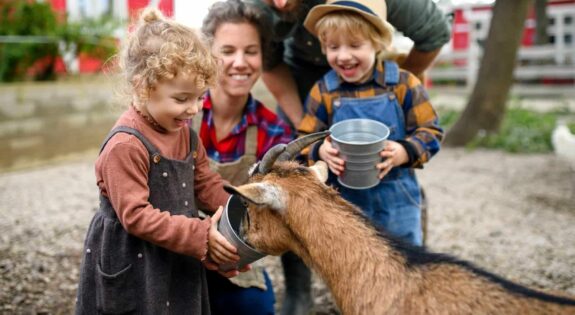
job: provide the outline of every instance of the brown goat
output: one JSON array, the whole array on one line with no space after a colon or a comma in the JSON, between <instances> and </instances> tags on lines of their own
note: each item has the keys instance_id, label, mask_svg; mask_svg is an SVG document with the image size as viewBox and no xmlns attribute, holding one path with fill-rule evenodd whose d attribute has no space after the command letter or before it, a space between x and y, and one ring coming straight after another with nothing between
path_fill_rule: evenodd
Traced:
<instances>
[{"instance_id":1,"label":"brown goat","mask_svg":"<svg viewBox=\"0 0 575 315\"><path fill-rule=\"evenodd\" d=\"M326 163L320 162L309 168L286 160L266 165L266 172L253 174L250 183L237 187L227 187L229 192L239 195L247 202L249 218L245 234L247 241L260 251L273 255L279 255L287 251L293 251L318 273L329 287L338 306L343 314L352 315L377 314L575 314L575 299L548 295L513 283L475 267L469 263L444 255L432 253L405 244L379 231L362 215L360 210L345 200L333 189L324 184L327 174Z\"/></svg>"}]
</instances>

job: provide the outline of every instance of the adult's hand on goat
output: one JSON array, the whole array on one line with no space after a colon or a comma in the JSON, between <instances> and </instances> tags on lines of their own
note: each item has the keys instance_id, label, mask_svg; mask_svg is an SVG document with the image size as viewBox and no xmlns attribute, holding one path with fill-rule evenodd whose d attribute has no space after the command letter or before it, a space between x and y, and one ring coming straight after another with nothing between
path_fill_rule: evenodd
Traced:
<instances>
[{"instance_id":1,"label":"adult's hand on goat","mask_svg":"<svg viewBox=\"0 0 575 315\"><path fill-rule=\"evenodd\" d=\"M217 270L219 274L227 278L231 278L236 276L240 274L241 272L245 272L251 270L252 268L250 264L249 264L238 270L236 269L229 270L227 271Z\"/></svg>"},{"instance_id":2,"label":"adult's hand on goat","mask_svg":"<svg viewBox=\"0 0 575 315\"><path fill-rule=\"evenodd\" d=\"M223 211L223 207L221 205L216 212L212 217L212 224L209 231L208 238L208 253L211 260L217 264L232 263L238 262L240 258L237 253L237 249L217 230L217 225Z\"/></svg>"},{"instance_id":3,"label":"adult's hand on goat","mask_svg":"<svg viewBox=\"0 0 575 315\"><path fill-rule=\"evenodd\" d=\"M329 168L334 174L339 176L345 169L345 161L339 157L339 151L335 148L333 146L331 141L331 137L327 137L320 146L319 151L319 156L322 160L326 162Z\"/></svg>"},{"instance_id":4,"label":"adult's hand on goat","mask_svg":"<svg viewBox=\"0 0 575 315\"><path fill-rule=\"evenodd\" d=\"M228 271L223 271L219 269L219 265L212 261L212 260L208 255L202 262L205 267L209 270L216 271L221 275L227 278L231 278L236 276L243 272L244 272L248 271L252 269L251 264L246 265L240 269L239 270L235 269L227 270Z\"/></svg>"},{"instance_id":5,"label":"adult's hand on goat","mask_svg":"<svg viewBox=\"0 0 575 315\"><path fill-rule=\"evenodd\" d=\"M408 155L404 147L399 143L395 141L387 140L384 149L379 153L382 158L382 162L377 164L376 167L379 171L378 179L381 179L387 175L392 168L403 164L409 161Z\"/></svg>"}]
</instances>

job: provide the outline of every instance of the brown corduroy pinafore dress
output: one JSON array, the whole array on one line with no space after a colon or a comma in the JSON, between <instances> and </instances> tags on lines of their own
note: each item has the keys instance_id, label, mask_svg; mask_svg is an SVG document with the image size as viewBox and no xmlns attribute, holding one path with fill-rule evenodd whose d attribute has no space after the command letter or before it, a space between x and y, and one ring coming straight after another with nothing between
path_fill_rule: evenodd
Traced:
<instances>
[{"instance_id":1,"label":"brown corduroy pinafore dress","mask_svg":"<svg viewBox=\"0 0 575 315\"><path fill-rule=\"evenodd\" d=\"M76 309L76 314L100 314L104 313L117 314L210 314L206 281L205 270L201 262L195 258L175 253L128 234L120 223L112 206L108 199L100 195L100 208L91 221L85 242ZM137 137L146 147L149 153L150 164L149 179L150 194L149 201L155 207L169 212L173 215L184 215L188 217L198 217L198 212L194 200L194 161L198 138L195 132L190 129L190 152L185 160L172 160L161 156L158 150L137 130L123 126L113 129L103 143L102 149L113 135L119 132L129 133Z\"/></svg>"}]
</instances>

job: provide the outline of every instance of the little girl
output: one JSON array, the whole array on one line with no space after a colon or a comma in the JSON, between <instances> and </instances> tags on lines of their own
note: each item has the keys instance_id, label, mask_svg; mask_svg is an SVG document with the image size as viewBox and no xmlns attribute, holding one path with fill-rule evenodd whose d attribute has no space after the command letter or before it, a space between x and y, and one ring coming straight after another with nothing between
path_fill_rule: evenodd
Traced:
<instances>
[{"instance_id":1,"label":"little girl","mask_svg":"<svg viewBox=\"0 0 575 315\"><path fill-rule=\"evenodd\" d=\"M76 309L76 314L113 313L161 314L209 314L208 296L204 266L216 271L218 264L240 260L235 248L215 228L229 195L224 192L222 178L210 170L205 149L194 132L188 126L188 122L201 109L204 92L215 80L217 62L192 30L165 18L156 9L147 9L126 42L121 55L120 64L131 90L131 105L121 116L104 142L95 166L97 182L100 192L100 207L91 222L85 242ZM218 210L212 218L199 219L195 200L211 211ZM223 274L228 277L238 275L238 270Z\"/></svg>"}]
</instances>

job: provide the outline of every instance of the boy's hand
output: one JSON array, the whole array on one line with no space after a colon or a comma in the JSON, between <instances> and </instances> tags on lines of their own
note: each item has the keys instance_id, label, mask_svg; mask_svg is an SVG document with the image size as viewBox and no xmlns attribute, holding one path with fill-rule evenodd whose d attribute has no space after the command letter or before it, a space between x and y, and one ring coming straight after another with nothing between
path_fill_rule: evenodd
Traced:
<instances>
[{"instance_id":1,"label":"boy's hand","mask_svg":"<svg viewBox=\"0 0 575 315\"><path fill-rule=\"evenodd\" d=\"M339 151L332 146L331 137L327 136L321 145L319 149L319 157L324 161L325 161L329 168L334 174L338 176L344 171L345 167L345 161L338 157Z\"/></svg>"},{"instance_id":2,"label":"boy's hand","mask_svg":"<svg viewBox=\"0 0 575 315\"><path fill-rule=\"evenodd\" d=\"M221 205L216 212L212 217L212 224L209 231L208 240L208 253L209 257L214 263L218 264L229 263L233 263L237 262L241 258L237 254L237 249L230 243L227 240L217 229L217 224L221 216L223 209Z\"/></svg>"},{"instance_id":3,"label":"boy's hand","mask_svg":"<svg viewBox=\"0 0 575 315\"><path fill-rule=\"evenodd\" d=\"M399 143L391 140L387 140L384 149L379 153L382 158L382 162L377 164L376 167L379 171L378 179L383 179L383 177L387 175L392 168L403 164L407 162L409 158L407 153L404 147Z\"/></svg>"}]
</instances>

